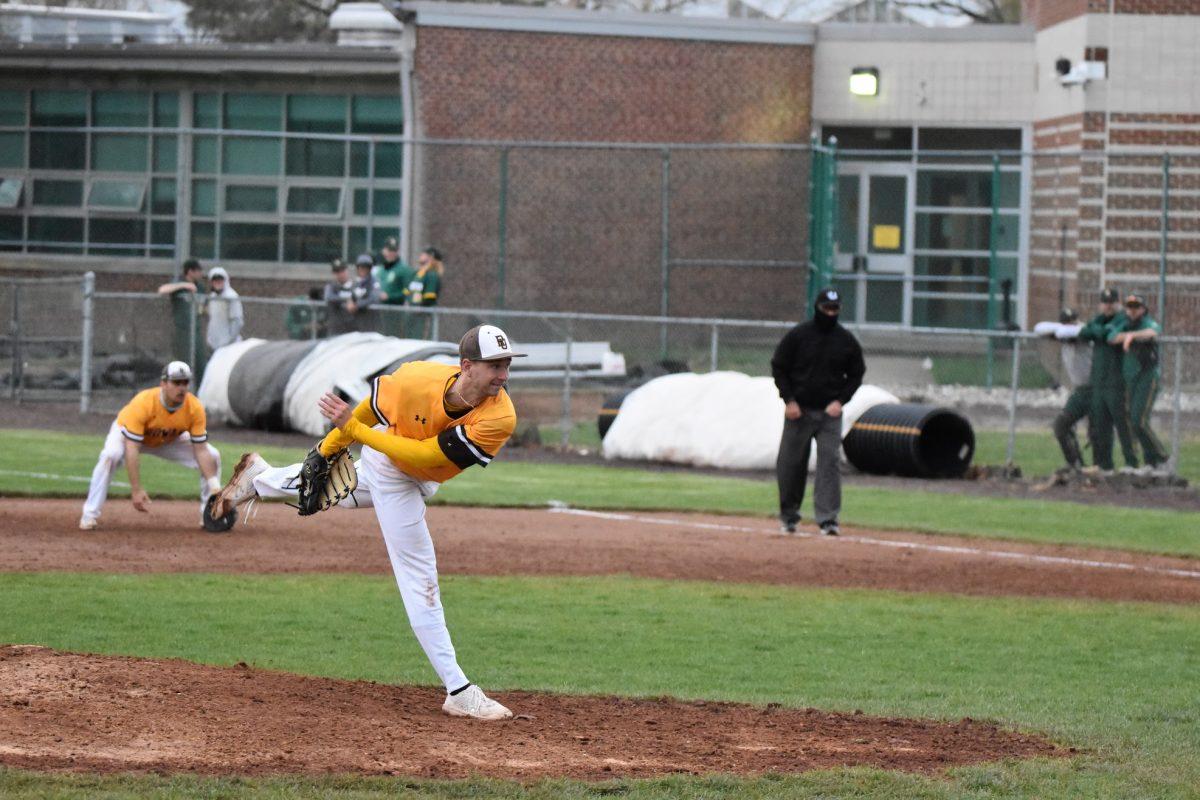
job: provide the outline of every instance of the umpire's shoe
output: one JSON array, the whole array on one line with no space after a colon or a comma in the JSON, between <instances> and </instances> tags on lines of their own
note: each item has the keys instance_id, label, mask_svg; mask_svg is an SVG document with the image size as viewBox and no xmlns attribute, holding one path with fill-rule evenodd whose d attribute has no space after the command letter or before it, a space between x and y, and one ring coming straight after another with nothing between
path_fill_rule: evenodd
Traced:
<instances>
[{"instance_id":1,"label":"umpire's shoe","mask_svg":"<svg viewBox=\"0 0 1200 800\"><path fill-rule=\"evenodd\" d=\"M219 519L244 503L257 497L257 492L254 486L254 478L272 467L258 453L252 452L243 455L235 467L230 480L219 492L211 514Z\"/></svg>"},{"instance_id":2,"label":"umpire's shoe","mask_svg":"<svg viewBox=\"0 0 1200 800\"><path fill-rule=\"evenodd\" d=\"M442 708L443 712L451 716L464 717L492 721L512 718L513 714L507 707L487 697L479 687L470 683L468 686L454 694L448 695Z\"/></svg>"}]
</instances>

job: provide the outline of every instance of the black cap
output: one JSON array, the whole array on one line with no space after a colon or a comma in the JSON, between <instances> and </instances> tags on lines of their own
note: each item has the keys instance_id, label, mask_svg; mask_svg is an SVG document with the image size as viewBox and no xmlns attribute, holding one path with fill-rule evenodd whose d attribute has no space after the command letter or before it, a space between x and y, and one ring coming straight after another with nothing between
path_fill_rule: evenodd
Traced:
<instances>
[{"instance_id":1,"label":"black cap","mask_svg":"<svg viewBox=\"0 0 1200 800\"><path fill-rule=\"evenodd\" d=\"M1115 289L1107 288L1102 290L1100 297L1100 303L1116 303L1119 299L1119 294Z\"/></svg>"},{"instance_id":2,"label":"black cap","mask_svg":"<svg viewBox=\"0 0 1200 800\"><path fill-rule=\"evenodd\" d=\"M1140 294L1132 293L1124 299L1124 305L1127 307L1133 306L1134 307L1144 307L1147 305L1144 296Z\"/></svg>"},{"instance_id":3,"label":"black cap","mask_svg":"<svg viewBox=\"0 0 1200 800\"><path fill-rule=\"evenodd\" d=\"M1073 308L1064 308L1060 311L1059 320L1060 323L1065 324L1074 323L1078 321L1078 314Z\"/></svg>"},{"instance_id":4,"label":"black cap","mask_svg":"<svg viewBox=\"0 0 1200 800\"><path fill-rule=\"evenodd\" d=\"M399 243L396 237L388 237L385 241L382 248L395 251L399 251Z\"/></svg>"},{"instance_id":5,"label":"black cap","mask_svg":"<svg viewBox=\"0 0 1200 800\"><path fill-rule=\"evenodd\" d=\"M333 272L337 272L346 269L347 265L343 259L339 258L335 258L331 260L331 267Z\"/></svg>"},{"instance_id":6,"label":"black cap","mask_svg":"<svg viewBox=\"0 0 1200 800\"><path fill-rule=\"evenodd\" d=\"M836 306L840 308L841 304L841 298L839 293L836 289L830 288L826 288L819 292L815 301L818 308L825 306Z\"/></svg>"}]
</instances>

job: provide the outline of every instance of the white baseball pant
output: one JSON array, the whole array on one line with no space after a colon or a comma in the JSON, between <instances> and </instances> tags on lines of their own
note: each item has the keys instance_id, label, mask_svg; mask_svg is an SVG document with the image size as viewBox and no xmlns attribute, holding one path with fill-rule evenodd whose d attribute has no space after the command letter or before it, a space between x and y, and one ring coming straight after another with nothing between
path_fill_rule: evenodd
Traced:
<instances>
[{"instance_id":1,"label":"white baseball pant","mask_svg":"<svg viewBox=\"0 0 1200 800\"><path fill-rule=\"evenodd\" d=\"M445 620L440 594L434 547L426 521L425 498L433 495L441 485L436 482L418 480L401 471L383 454L364 445L361 457L356 463L358 486L353 496L339 503L338 509L374 507L398 586L412 629L431 664L448 691L461 688L469 682L458 663ZM298 497L300 463L289 466L269 469L254 478L255 488L262 500Z\"/></svg>"},{"instance_id":2,"label":"white baseball pant","mask_svg":"<svg viewBox=\"0 0 1200 800\"><path fill-rule=\"evenodd\" d=\"M124 464L126 440L115 420L111 426L91 478L88 495L83 508L83 518L98 519L115 471ZM141 446L141 455L150 454L200 471L189 434L185 432L172 443L156 447ZM200 507L202 511L212 490L201 472L200 479ZM220 476L221 462L219 452L209 443L204 443L215 462L218 481Z\"/></svg>"}]
</instances>

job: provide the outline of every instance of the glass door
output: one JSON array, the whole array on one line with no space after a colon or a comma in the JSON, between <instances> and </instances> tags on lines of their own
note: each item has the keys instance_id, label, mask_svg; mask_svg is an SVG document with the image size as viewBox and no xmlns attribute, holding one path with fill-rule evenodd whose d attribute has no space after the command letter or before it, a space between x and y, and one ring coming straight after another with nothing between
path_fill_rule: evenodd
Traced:
<instances>
[{"instance_id":1,"label":"glass door","mask_svg":"<svg viewBox=\"0 0 1200 800\"><path fill-rule=\"evenodd\" d=\"M911 223L912 209L912 165L906 164L859 162L839 164L837 268L836 283L844 297L843 316L847 321L883 324L910 324L912 259Z\"/></svg>"}]
</instances>

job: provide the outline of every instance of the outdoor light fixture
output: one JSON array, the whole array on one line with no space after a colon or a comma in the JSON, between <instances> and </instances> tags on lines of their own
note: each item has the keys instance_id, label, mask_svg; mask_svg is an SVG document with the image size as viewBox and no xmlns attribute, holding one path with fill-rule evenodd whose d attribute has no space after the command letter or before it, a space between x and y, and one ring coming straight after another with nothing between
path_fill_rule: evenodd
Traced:
<instances>
[{"instance_id":1,"label":"outdoor light fixture","mask_svg":"<svg viewBox=\"0 0 1200 800\"><path fill-rule=\"evenodd\" d=\"M878 96L879 76L879 69L872 67L853 67L851 73L849 87L852 94L860 96Z\"/></svg>"}]
</instances>

